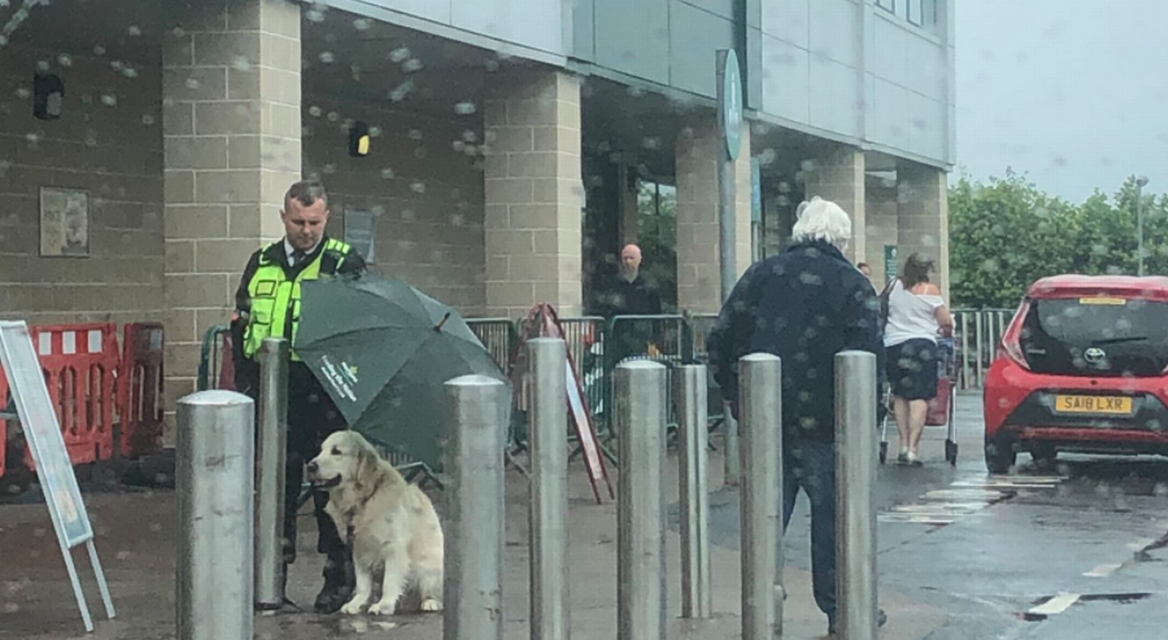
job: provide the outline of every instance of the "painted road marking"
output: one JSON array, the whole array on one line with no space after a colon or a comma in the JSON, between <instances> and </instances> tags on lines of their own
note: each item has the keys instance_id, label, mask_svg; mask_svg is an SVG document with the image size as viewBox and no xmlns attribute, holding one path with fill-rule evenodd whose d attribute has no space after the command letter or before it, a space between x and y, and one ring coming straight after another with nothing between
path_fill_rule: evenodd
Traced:
<instances>
[{"instance_id":1,"label":"painted road marking","mask_svg":"<svg viewBox=\"0 0 1168 640\"><path fill-rule=\"evenodd\" d=\"M1014 494L1020 490L1034 490L1053 489L1065 480L1066 476L1027 476L1023 475L1001 476L969 475L959 477L943 489L928 491L914 503L893 506L889 511L878 515L878 521L943 526L976 514L991 505Z\"/></svg>"},{"instance_id":2,"label":"painted road marking","mask_svg":"<svg viewBox=\"0 0 1168 640\"><path fill-rule=\"evenodd\" d=\"M1105 577L1110 575L1123 566L1123 563L1113 563L1111 564L1103 564L1096 567L1090 571L1083 573L1084 576L1089 577Z\"/></svg>"},{"instance_id":3,"label":"painted road marking","mask_svg":"<svg viewBox=\"0 0 1168 640\"><path fill-rule=\"evenodd\" d=\"M1041 605L1031 608L1028 613L1032 615L1041 615L1046 616L1058 614L1063 612L1076 603L1080 598L1080 594L1061 593Z\"/></svg>"}]
</instances>

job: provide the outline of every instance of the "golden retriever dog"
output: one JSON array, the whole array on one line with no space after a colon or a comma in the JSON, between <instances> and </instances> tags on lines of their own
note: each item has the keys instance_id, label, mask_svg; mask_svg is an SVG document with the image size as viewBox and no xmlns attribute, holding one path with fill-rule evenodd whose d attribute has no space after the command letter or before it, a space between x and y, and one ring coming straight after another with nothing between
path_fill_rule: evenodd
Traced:
<instances>
[{"instance_id":1,"label":"golden retriever dog","mask_svg":"<svg viewBox=\"0 0 1168 640\"><path fill-rule=\"evenodd\" d=\"M420 611L438 611L442 610L444 541L440 523L432 502L417 486L408 484L396 469L381 457L375 448L358 432L341 430L329 436L323 443L320 454L307 464L308 477L318 489L327 490L330 495L326 510L342 534L349 532L357 586L352 598L340 611L349 615L358 615L374 596L374 580L380 575L381 598L367 609L370 615L391 615L395 613L399 599L408 587L420 597Z\"/></svg>"}]
</instances>

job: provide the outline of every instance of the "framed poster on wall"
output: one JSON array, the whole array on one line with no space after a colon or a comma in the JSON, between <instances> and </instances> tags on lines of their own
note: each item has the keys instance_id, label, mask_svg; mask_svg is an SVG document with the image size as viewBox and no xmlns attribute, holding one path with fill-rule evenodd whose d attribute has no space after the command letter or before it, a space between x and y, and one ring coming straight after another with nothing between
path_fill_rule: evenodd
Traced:
<instances>
[{"instance_id":1,"label":"framed poster on wall","mask_svg":"<svg viewBox=\"0 0 1168 640\"><path fill-rule=\"evenodd\" d=\"M85 190L51 187L42 187L40 191L40 255L46 257L86 257L90 255L89 222L90 216L88 194Z\"/></svg>"},{"instance_id":2,"label":"framed poster on wall","mask_svg":"<svg viewBox=\"0 0 1168 640\"><path fill-rule=\"evenodd\" d=\"M376 238L376 224L375 217L370 210L346 209L344 216L344 232L345 242L349 244L370 264L374 264L376 260L375 242Z\"/></svg>"}]
</instances>

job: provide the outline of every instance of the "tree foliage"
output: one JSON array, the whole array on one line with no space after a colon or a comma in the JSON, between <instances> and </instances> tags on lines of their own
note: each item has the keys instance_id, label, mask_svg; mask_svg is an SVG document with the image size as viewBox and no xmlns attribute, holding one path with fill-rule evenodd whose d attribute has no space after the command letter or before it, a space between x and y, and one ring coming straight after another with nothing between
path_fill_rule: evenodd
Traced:
<instances>
[{"instance_id":1,"label":"tree foliage","mask_svg":"<svg viewBox=\"0 0 1168 640\"><path fill-rule=\"evenodd\" d=\"M1004 178L991 178L988 183L973 182L963 176L950 190L950 260L953 306L969 308L1014 308L1029 285L1039 278L1058 274L1112 275L1137 274L1136 186L1134 177L1128 179L1112 199L1097 191L1080 205L1046 194L1025 178L1011 172ZM1148 275L1168 274L1168 199L1143 193L1145 224L1145 266Z\"/></svg>"}]
</instances>

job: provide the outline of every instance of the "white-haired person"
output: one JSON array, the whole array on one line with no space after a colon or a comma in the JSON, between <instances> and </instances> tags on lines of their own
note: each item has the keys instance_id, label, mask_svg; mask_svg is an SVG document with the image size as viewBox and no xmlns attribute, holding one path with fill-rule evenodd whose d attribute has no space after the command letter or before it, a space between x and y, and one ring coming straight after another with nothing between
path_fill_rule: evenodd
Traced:
<instances>
[{"instance_id":1,"label":"white-haired person","mask_svg":"<svg viewBox=\"0 0 1168 640\"><path fill-rule=\"evenodd\" d=\"M817 605L828 617L829 634L836 632L836 549L835 384L834 357L841 351L856 349L876 354L880 371L883 351L880 328L880 308L875 289L867 277L844 256L853 228L848 214L835 203L815 197L799 206L791 245L780 254L756 263L745 272L726 302L708 339L710 363L716 380L737 418L738 379L737 366L739 358L750 353L767 352L782 358L783 529L790 521L799 489L807 494L811 507L811 543L813 592ZM878 617L882 626L886 618L882 609Z\"/></svg>"}]
</instances>

